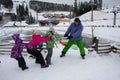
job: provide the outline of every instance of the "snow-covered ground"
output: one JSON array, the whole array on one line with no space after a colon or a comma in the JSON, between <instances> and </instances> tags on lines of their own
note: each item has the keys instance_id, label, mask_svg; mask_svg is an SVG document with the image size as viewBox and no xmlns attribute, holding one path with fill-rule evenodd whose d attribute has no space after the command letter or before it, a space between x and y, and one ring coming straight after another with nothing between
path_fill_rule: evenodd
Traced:
<instances>
[{"instance_id":1,"label":"snow-covered ground","mask_svg":"<svg viewBox=\"0 0 120 80\"><path fill-rule=\"evenodd\" d=\"M27 57L29 56L24 56L24 57L26 61L27 65L30 68L27 70L23 71L18 67L17 62L17 61L9 57L11 56L7 55L0 55L0 61L1 59L0 68L0 79L3 80L119 80L120 78L120 70L119 72L120 66L120 55L114 53L104 54L97 54L94 52L87 54L86 55L86 59L84 60L81 59L80 55L78 50L76 50L70 49L68 53L67 53L65 57L61 58L59 57L63 48L61 45L58 45L58 48L54 48L52 60L52 66L51 64L48 68L42 69L39 64L35 64L35 60L31 58ZM47 53L42 54L45 56L46 54Z\"/></svg>"},{"instance_id":2,"label":"snow-covered ground","mask_svg":"<svg viewBox=\"0 0 120 80\"><path fill-rule=\"evenodd\" d=\"M22 71L18 66L17 61L11 58L10 59L10 55L0 55L0 62L1 60L0 67L0 79L3 80L43 80L119 80L120 78L120 70L119 72L120 64L120 55L116 53L102 54L96 54L96 52L92 52L88 54L87 49L86 50L86 59L84 60L81 59L80 55L79 50L74 50L71 48L68 52L65 57L61 58L59 57L63 48L63 46L61 46L58 42L58 48L55 47L53 52L52 63L48 68L42 69L39 64L35 64L35 60L26 56L24 56L27 64L29 68L28 70ZM106 38L111 40L111 38L115 41L120 41L120 35L119 37L120 32L119 28L105 28L101 27L95 29L95 35L98 36ZM26 28L28 27L23 28L19 27L21 28L2 28L0 32L4 34L3 35L9 36L13 34L14 33L18 32L18 33L26 31L31 31L34 29L47 30L50 28L48 27L36 27ZM54 26L55 30L60 34L64 34L67 28L68 27L60 27ZM85 27L83 33L90 34L91 34L91 28L89 27ZM46 54L44 53L43 55L45 56ZM21 36L23 36L22 34Z\"/></svg>"}]
</instances>

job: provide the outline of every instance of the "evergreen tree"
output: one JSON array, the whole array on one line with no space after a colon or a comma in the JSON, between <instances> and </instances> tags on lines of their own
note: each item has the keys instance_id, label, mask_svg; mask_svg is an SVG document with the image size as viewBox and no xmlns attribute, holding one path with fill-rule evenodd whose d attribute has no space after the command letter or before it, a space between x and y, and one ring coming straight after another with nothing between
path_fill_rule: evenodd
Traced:
<instances>
[{"instance_id":1,"label":"evergreen tree","mask_svg":"<svg viewBox=\"0 0 120 80\"><path fill-rule=\"evenodd\" d=\"M39 12L44 11L69 11L70 7L72 10L73 6L65 4L49 3L49 2L35 1L30 1L29 6L30 4L30 8L36 11L37 9Z\"/></svg>"},{"instance_id":2,"label":"evergreen tree","mask_svg":"<svg viewBox=\"0 0 120 80\"><path fill-rule=\"evenodd\" d=\"M77 0L75 0L74 4L74 8L73 13L74 17L77 17L78 15L78 11Z\"/></svg>"},{"instance_id":3,"label":"evergreen tree","mask_svg":"<svg viewBox=\"0 0 120 80\"><path fill-rule=\"evenodd\" d=\"M98 0L94 0L93 9L96 10L98 9L98 4L99 4Z\"/></svg>"},{"instance_id":4,"label":"evergreen tree","mask_svg":"<svg viewBox=\"0 0 120 80\"><path fill-rule=\"evenodd\" d=\"M3 17L4 16L0 15L0 21L2 21Z\"/></svg>"},{"instance_id":5,"label":"evergreen tree","mask_svg":"<svg viewBox=\"0 0 120 80\"><path fill-rule=\"evenodd\" d=\"M86 1L87 2L79 2L78 9L78 15L80 16L85 13L91 10L91 8L90 3Z\"/></svg>"},{"instance_id":6,"label":"evergreen tree","mask_svg":"<svg viewBox=\"0 0 120 80\"><path fill-rule=\"evenodd\" d=\"M0 3L4 5L5 8L7 8L11 9L13 6L13 1L11 0L0 0Z\"/></svg>"},{"instance_id":7,"label":"evergreen tree","mask_svg":"<svg viewBox=\"0 0 120 80\"><path fill-rule=\"evenodd\" d=\"M35 19L31 14L31 12L28 16L28 17L26 21L27 24L31 24L35 23Z\"/></svg>"},{"instance_id":8,"label":"evergreen tree","mask_svg":"<svg viewBox=\"0 0 120 80\"><path fill-rule=\"evenodd\" d=\"M17 15L13 14L15 15L11 15L11 19L12 21L16 21L17 19Z\"/></svg>"},{"instance_id":9,"label":"evergreen tree","mask_svg":"<svg viewBox=\"0 0 120 80\"><path fill-rule=\"evenodd\" d=\"M27 4L25 10L25 15L28 15L29 14L29 10Z\"/></svg>"},{"instance_id":10,"label":"evergreen tree","mask_svg":"<svg viewBox=\"0 0 120 80\"><path fill-rule=\"evenodd\" d=\"M99 0L99 8L102 9L103 1L101 0Z\"/></svg>"}]
</instances>

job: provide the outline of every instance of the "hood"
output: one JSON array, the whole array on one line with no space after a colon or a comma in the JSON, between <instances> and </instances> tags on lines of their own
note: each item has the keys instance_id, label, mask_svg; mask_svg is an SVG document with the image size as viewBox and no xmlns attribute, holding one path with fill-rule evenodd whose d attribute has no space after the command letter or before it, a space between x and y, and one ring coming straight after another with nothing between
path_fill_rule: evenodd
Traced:
<instances>
[{"instance_id":1,"label":"hood","mask_svg":"<svg viewBox=\"0 0 120 80\"><path fill-rule=\"evenodd\" d=\"M19 34L13 34L12 37L15 42L15 43L20 42L22 41L19 36L21 35Z\"/></svg>"}]
</instances>

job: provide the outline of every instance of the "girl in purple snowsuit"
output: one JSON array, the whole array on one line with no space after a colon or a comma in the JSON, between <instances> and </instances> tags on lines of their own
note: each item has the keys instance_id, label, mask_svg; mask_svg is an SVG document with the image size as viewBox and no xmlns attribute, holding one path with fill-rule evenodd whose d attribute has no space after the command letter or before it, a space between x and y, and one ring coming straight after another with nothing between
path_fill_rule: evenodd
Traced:
<instances>
[{"instance_id":1,"label":"girl in purple snowsuit","mask_svg":"<svg viewBox=\"0 0 120 80\"><path fill-rule=\"evenodd\" d=\"M18 62L18 66L23 70L29 69L28 68L28 66L27 68L26 63L21 53L22 53L24 47L25 49L27 46L27 44L22 42L24 41L20 39L20 34L13 34L13 36L12 37L15 42L15 43L11 51L11 58L13 58L17 60Z\"/></svg>"}]
</instances>

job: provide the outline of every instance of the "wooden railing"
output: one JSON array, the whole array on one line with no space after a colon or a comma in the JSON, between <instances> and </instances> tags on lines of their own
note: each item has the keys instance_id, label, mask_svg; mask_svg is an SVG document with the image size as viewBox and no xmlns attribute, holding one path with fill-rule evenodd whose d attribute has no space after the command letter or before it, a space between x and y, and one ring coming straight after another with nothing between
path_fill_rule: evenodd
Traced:
<instances>
[{"instance_id":1,"label":"wooden railing","mask_svg":"<svg viewBox=\"0 0 120 80\"><path fill-rule=\"evenodd\" d=\"M14 45L14 43L2 43L4 44L0 44L0 55L9 55L11 52L11 50ZM38 50L43 52L43 50L45 54L46 52L44 51L48 50L46 48L46 44L42 44L44 45L38 47ZM28 53L26 49L23 49L23 50L22 54L25 55L29 54Z\"/></svg>"},{"instance_id":2,"label":"wooden railing","mask_svg":"<svg viewBox=\"0 0 120 80\"><path fill-rule=\"evenodd\" d=\"M3 43L5 44L0 44L0 54L2 55L6 55L4 54L9 55L11 52L11 50L14 44L15 43L9 43L7 44ZM27 55L27 53L26 49L23 49L23 53L21 54L26 55Z\"/></svg>"},{"instance_id":3,"label":"wooden railing","mask_svg":"<svg viewBox=\"0 0 120 80\"><path fill-rule=\"evenodd\" d=\"M91 45L88 49L89 52L94 50L98 53L108 53L112 52L116 53L120 53L120 45L115 46L117 45L105 44L100 44L98 39L96 37L95 40L92 41L94 41L92 47Z\"/></svg>"},{"instance_id":4,"label":"wooden railing","mask_svg":"<svg viewBox=\"0 0 120 80\"><path fill-rule=\"evenodd\" d=\"M116 28L120 28L120 25L87 25L84 27L103 27Z\"/></svg>"}]
</instances>

